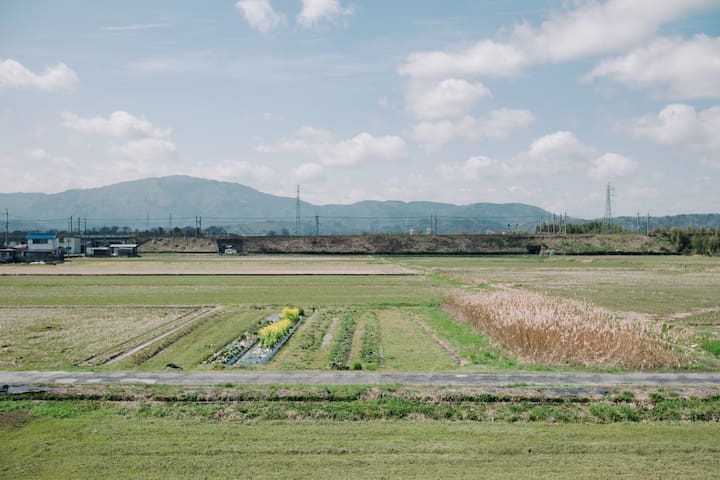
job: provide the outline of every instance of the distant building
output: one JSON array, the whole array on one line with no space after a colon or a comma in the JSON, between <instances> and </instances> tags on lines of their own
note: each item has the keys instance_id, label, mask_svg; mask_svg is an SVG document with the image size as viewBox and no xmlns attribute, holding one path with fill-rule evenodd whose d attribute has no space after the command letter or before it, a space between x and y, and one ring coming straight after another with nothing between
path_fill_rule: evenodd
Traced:
<instances>
[{"instance_id":1,"label":"distant building","mask_svg":"<svg viewBox=\"0 0 720 480\"><path fill-rule=\"evenodd\" d=\"M60 247L66 255L78 255L82 253L82 242L80 237L63 237L60 243Z\"/></svg>"},{"instance_id":2,"label":"distant building","mask_svg":"<svg viewBox=\"0 0 720 480\"><path fill-rule=\"evenodd\" d=\"M13 248L0 248L0 263L14 263L16 260L16 250Z\"/></svg>"},{"instance_id":3,"label":"distant building","mask_svg":"<svg viewBox=\"0 0 720 480\"><path fill-rule=\"evenodd\" d=\"M26 237L28 251L33 252L55 252L60 247L60 243L56 233L28 233Z\"/></svg>"},{"instance_id":4,"label":"distant building","mask_svg":"<svg viewBox=\"0 0 720 480\"><path fill-rule=\"evenodd\" d=\"M138 245L136 244L110 244L110 255L114 257L136 257Z\"/></svg>"},{"instance_id":5,"label":"distant building","mask_svg":"<svg viewBox=\"0 0 720 480\"><path fill-rule=\"evenodd\" d=\"M110 257L110 247L89 247L89 246L85 248L85 257Z\"/></svg>"},{"instance_id":6,"label":"distant building","mask_svg":"<svg viewBox=\"0 0 720 480\"><path fill-rule=\"evenodd\" d=\"M28 262L39 261L62 261L64 257L63 249L60 246L60 242L56 233L30 233L26 235L27 248L22 250L16 249L16 261Z\"/></svg>"}]
</instances>

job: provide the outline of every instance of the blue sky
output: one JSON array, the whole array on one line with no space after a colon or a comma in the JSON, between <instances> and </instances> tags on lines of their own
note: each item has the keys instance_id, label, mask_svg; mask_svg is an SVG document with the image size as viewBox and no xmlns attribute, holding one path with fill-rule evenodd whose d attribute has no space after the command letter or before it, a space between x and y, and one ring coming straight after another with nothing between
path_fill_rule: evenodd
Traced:
<instances>
[{"instance_id":1,"label":"blue sky","mask_svg":"<svg viewBox=\"0 0 720 480\"><path fill-rule=\"evenodd\" d=\"M5 1L0 3L0 192L55 192L153 176L184 174L242 183L272 194L293 196L299 182L303 199L315 203L349 203L365 199L430 200L463 204L479 202L523 202L580 217L601 217L604 212L606 183L613 183L615 214L719 212L720 204L720 0L498 1L277 0L105 2L71 1Z\"/></svg>"}]
</instances>

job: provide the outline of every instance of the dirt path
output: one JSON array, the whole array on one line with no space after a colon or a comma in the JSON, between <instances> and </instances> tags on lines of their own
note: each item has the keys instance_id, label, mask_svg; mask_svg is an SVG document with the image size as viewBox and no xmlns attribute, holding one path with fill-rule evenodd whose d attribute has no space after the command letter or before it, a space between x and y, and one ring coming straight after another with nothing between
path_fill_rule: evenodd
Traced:
<instances>
[{"instance_id":1,"label":"dirt path","mask_svg":"<svg viewBox=\"0 0 720 480\"><path fill-rule=\"evenodd\" d=\"M318 371L304 372L265 372L261 371L247 372L225 371L199 372L81 371L0 371L0 385L69 384L166 384L170 385L269 384L298 385L381 385L386 384L425 385L510 386L514 385L583 386L607 387L618 386L720 386L720 373L650 373L602 374L571 372L567 373L480 373L464 374L442 373L398 373Z\"/></svg>"}]
</instances>

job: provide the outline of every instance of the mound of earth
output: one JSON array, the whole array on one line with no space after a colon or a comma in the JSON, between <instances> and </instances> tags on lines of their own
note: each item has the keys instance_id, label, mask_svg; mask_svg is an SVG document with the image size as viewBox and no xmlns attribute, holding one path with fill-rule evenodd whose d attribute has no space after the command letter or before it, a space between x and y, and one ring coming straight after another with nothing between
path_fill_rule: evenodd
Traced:
<instances>
[{"instance_id":1,"label":"mound of earth","mask_svg":"<svg viewBox=\"0 0 720 480\"><path fill-rule=\"evenodd\" d=\"M168 252L189 253L218 253L217 246L215 239L187 237L163 237L161 238L153 238L141 244L138 248L138 254L149 253L164 253Z\"/></svg>"}]
</instances>

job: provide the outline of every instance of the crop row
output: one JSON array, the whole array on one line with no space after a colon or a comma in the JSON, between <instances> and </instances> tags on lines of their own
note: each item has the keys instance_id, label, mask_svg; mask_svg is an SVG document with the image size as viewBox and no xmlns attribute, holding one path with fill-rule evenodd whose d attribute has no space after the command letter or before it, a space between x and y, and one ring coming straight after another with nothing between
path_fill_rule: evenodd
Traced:
<instances>
[{"instance_id":1,"label":"crop row","mask_svg":"<svg viewBox=\"0 0 720 480\"><path fill-rule=\"evenodd\" d=\"M342 370L347 369L352 349L353 338L357 321L352 312L345 315L342 321L338 335L329 356L328 361L329 367L332 369Z\"/></svg>"}]
</instances>

